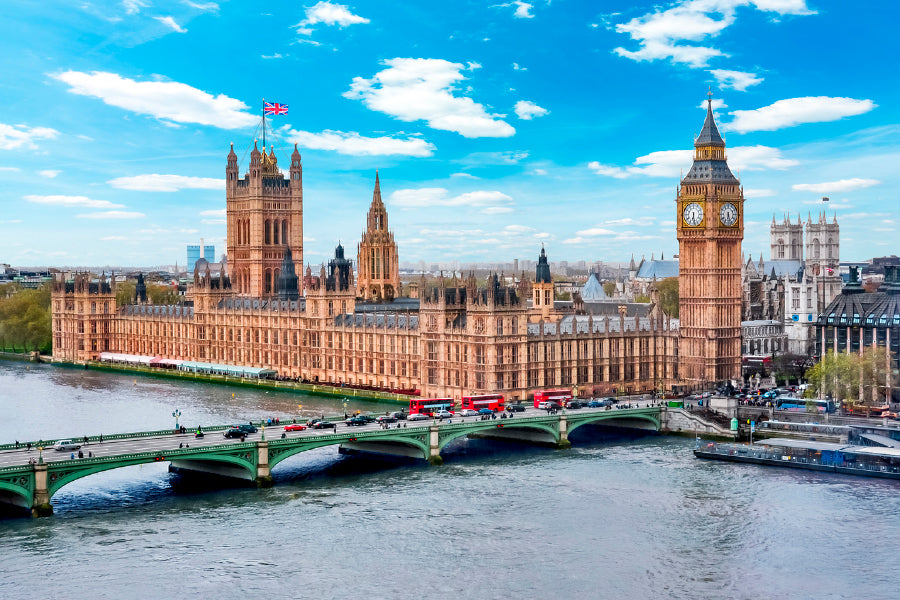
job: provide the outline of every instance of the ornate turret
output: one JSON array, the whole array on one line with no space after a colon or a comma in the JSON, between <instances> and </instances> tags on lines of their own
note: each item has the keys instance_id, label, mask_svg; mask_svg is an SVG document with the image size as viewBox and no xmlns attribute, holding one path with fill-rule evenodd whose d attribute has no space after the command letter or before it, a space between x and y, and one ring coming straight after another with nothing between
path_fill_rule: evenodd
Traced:
<instances>
[{"instance_id":1,"label":"ornate turret","mask_svg":"<svg viewBox=\"0 0 900 600\"><path fill-rule=\"evenodd\" d=\"M139 272L137 279L135 290L134 302L135 304L147 302L147 291L145 282L143 274Z\"/></svg>"},{"instance_id":2,"label":"ornate turret","mask_svg":"<svg viewBox=\"0 0 900 600\"><path fill-rule=\"evenodd\" d=\"M286 246L279 276L277 281L278 297L282 300L297 300L299 296L298 278L295 272L295 267L290 246Z\"/></svg>"},{"instance_id":3,"label":"ornate turret","mask_svg":"<svg viewBox=\"0 0 900 600\"><path fill-rule=\"evenodd\" d=\"M372 200L367 217L367 228L358 247L358 269L357 296L370 301L390 301L400 295L399 262L396 244L393 235L388 228L388 218L386 209L381 196L379 175L377 171Z\"/></svg>"},{"instance_id":4,"label":"ornate turret","mask_svg":"<svg viewBox=\"0 0 900 600\"><path fill-rule=\"evenodd\" d=\"M683 184L691 182L737 183L737 179L732 173L727 165L725 151L725 142L719 133L715 122L711 105L711 93L708 99L707 115L700 133L694 143L695 150L693 165L683 180Z\"/></svg>"}]
</instances>

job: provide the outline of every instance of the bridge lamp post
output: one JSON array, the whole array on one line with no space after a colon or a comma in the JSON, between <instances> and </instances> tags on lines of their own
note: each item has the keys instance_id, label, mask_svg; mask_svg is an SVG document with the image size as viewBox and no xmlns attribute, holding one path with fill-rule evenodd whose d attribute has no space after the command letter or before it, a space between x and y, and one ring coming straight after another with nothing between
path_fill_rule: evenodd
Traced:
<instances>
[{"instance_id":1,"label":"bridge lamp post","mask_svg":"<svg viewBox=\"0 0 900 600\"><path fill-rule=\"evenodd\" d=\"M175 428L177 431L180 427L179 426L179 419L182 414L182 412L176 408L173 412L172 415L175 419Z\"/></svg>"}]
</instances>

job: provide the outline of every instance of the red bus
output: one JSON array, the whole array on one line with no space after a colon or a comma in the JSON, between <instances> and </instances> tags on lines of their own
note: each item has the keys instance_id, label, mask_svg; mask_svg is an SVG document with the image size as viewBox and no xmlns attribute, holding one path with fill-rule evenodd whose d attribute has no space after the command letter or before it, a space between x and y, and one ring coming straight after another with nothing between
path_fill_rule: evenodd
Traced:
<instances>
[{"instance_id":1,"label":"red bus","mask_svg":"<svg viewBox=\"0 0 900 600\"><path fill-rule=\"evenodd\" d=\"M539 408L539 403L551 401L555 402L563 408L573 397L570 390L566 389L554 389L552 390L543 390L535 391L534 396L534 407Z\"/></svg>"},{"instance_id":2,"label":"red bus","mask_svg":"<svg viewBox=\"0 0 900 600\"><path fill-rule=\"evenodd\" d=\"M478 410L483 408L487 408L496 411L503 411L505 402L503 394L489 394L487 395L463 396L461 400L461 407L464 409Z\"/></svg>"},{"instance_id":3,"label":"red bus","mask_svg":"<svg viewBox=\"0 0 900 600\"><path fill-rule=\"evenodd\" d=\"M454 398L438 398L436 399L411 399L409 406L409 414L415 414L420 413L430 416L434 413L441 410L446 410L452 412L455 402Z\"/></svg>"}]
</instances>

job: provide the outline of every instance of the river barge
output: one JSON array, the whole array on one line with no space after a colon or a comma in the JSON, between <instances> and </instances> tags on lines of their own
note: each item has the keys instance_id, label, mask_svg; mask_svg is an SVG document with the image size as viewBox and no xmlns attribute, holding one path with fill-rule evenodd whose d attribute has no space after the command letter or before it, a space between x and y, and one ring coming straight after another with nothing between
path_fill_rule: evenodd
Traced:
<instances>
[{"instance_id":1,"label":"river barge","mask_svg":"<svg viewBox=\"0 0 900 600\"><path fill-rule=\"evenodd\" d=\"M848 445L849 444L782 438L770 438L755 444L702 443L698 439L698 446L693 450L697 458L780 467L900 480L900 448L894 447Z\"/></svg>"}]
</instances>

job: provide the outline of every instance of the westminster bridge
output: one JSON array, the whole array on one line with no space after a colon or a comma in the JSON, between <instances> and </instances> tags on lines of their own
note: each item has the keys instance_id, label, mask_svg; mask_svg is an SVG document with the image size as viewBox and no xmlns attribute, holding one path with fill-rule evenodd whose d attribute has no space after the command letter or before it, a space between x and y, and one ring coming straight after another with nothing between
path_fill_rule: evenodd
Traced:
<instances>
[{"instance_id":1,"label":"westminster bridge","mask_svg":"<svg viewBox=\"0 0 900 600\"><path fill-rule=\"evenodd\" d=\"M532 408L511 418L481 420L475 417L438 421L402 422L386 426L376 423L351 427L340 422L338 428L285 431L286 423L261 428L244 439L225 438L221 433L231 425L203 427L204 437L196 438L192 430L187 433L169 430L97 436L70 438L82 445L83 458L73 458L69 451L57 452L51 448L56 440L0 445L0 503L30 509L35 516L52 515L51 497L68 483L103 471L154 462L169 462L172 470L211 474L253 482L262 487L272 486L271 470L284 459L309 450L336 445L344 452L359 451L423 459L434 465L442 464L441 451L448 443L463 436L515 441L561 448L570 447L568 434L581 425L594 424L655 431L696 431L701 433L726 434L710 423L703 423L687 410L645 405L639 408L569 410L551 414Z\"/></svg>"}]
</instances>

